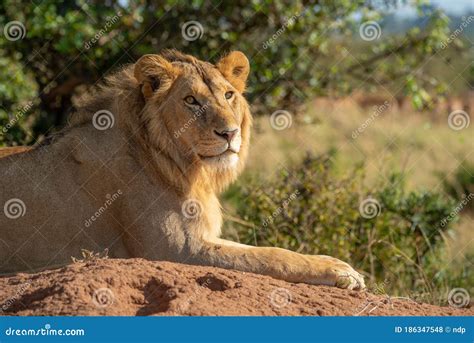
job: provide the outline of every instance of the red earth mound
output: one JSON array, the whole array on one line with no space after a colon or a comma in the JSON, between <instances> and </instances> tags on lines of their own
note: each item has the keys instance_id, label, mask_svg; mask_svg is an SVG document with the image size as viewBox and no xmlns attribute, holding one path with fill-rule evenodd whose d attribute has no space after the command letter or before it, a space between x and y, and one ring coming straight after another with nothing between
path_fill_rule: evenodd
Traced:
<instances>
[{"instance_id":1,"label":"red earth mound","mask_svg":"<svg viewBox=\"0 0 474 343\"><path fill-rule=\"evenodd\" d=\"M461 309L450 307L442 307L417 303L411 300L371 294L365 291L361 292L344 290L331 287L289 283L264 276L210 267L193 266L159 261L148 261L141 259L99 259L88 262L77 262L60 269L50 270L34 274L20 274L0 278L0 314L7 315L180 315L190 316L215 315L260 316L264 315L311 316L323 316L382 315L386 316L431 315L474 315L474 308Z\"/></svg>"}]
</instances>

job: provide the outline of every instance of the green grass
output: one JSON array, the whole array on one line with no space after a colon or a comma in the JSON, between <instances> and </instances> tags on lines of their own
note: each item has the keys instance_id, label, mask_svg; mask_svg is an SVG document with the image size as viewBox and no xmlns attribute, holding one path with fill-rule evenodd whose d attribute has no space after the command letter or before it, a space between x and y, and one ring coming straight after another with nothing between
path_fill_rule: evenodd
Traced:
<instances>
[{"instance_id":1,"label":"green grass","mask_svg":"<svg viewBox=\"0 0 474 343\"><path fill-rule=\"evenodd\" d=\"M474 251L473 217L467 212L441 228L440 223L456 206L458 201L446 188L446 180L455 178L461 163L473 159L472 128L456 131L451 130L444 119L431 123L424 114L390 112L379 116L355 139L350 135L371 115L352 106L337 103L334 108L321 108L307 112L306 116L294 117L292 127L278 132L272 128L268 118L257 118L248 167L242 178L224 195L224 207L229 217L242 219L227 221L224 232L228 238L250 244L278 246L301 252L315 254L329 254L350 262L364 271L373 292L382 289L393 295L408 296L415 299L445 305L448 291L453 288L464 287L473 295L474 276L471 271ZM361 218L358 206L362 200L374 196L382 208L382 213L372 220ZM329 152L326 162L315 162L311 167L301 162L306 152L321 155ZM305 195L290 202L285 211L280 211L281 204L299 187ZM288 177L295 174L300 175L297 182ZM303 178L305 185L298 184Z\"/></svg>"}]
</instances>

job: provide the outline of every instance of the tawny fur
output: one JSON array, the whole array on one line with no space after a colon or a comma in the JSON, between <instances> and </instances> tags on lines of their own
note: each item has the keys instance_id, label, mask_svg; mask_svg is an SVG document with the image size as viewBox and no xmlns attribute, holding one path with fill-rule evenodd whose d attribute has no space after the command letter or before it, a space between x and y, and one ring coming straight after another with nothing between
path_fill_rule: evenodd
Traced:
<instances>
[{"instance_id":1,"label":"tawny fur","mask_svg":"<svg viewBox=\"0 0 474 343\"><path fill-rule=\"evenodd\" d=\"M44 269L69 263L72 256L80 256L81 248L100 252L108 248L109 256L119 258L137 257L214 266L264 274L289 281L331 285L349 288L364 288L363 277L347 264L332 257L303 255L279 248L252 247L220 239L222 220L218 194L235 179L243 169L249 148L251 121L250 109L243 95L250 64L242 52L232 52L214 65L176 51L165 51L159 55L145 55L135 64L107 77L104 83L81 98L67 128L44 144L28 151L0 158L1 183L0 206L19 199L25 205L19 218L0 216L0 273L7 273ZM113 114L113 126L103 130L96 129L95 114L105 112ZM227 145L219 133L229 128L238 129L237 139ZM200 105L188 103L191 95Z\"/></svg>"}]
</instances>

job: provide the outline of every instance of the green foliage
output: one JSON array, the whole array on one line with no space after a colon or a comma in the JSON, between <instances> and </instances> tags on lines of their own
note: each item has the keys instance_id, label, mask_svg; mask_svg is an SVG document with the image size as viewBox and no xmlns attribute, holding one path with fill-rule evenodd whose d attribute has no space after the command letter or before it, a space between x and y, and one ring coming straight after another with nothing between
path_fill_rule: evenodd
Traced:
<instances>
[{"instance_id":1,"label":"green foliage","mask_svg":"<svg viewBox=\"0 0 474 343\"><path fill-rule=\"evenodd\" d=\"M447 92L444 80L451 84L453 77L442 58L448 52L451 60L462 60L465 51L460 36L448 43L449 19L440 11L416 1L420 24L398 33L386 30L385 25L400 2L396 0L372 1L356 0L277 1L255 0L245 2L193 0L189 2L172 0L104 1L3 0L0 11L0 145L32 144L53 128L65 123L75 92L99 81L107 73L148 53L156 53L165 48L175 48L213 62L228 50L243 50L249 57L252 69L247 95L257 112L272 113L276 108L290 110L320 94L344 94L361 87L371 90L382 85L397 95L409 95L417 108L424 108L432 99L434 94ZM254 180L249 187L235 187L230 191L238 211L251 225L238 227L241 240L262 245L275 245L302 252L332 254L369 272L373 282L390 279L387 289L406 295L407 285L413 290L433 290L455 281L459 287L473 283L468 270L457 270L451 265L439 268L445 255L443 235L449 232L449 224L441 228L439 222L447 216L452 205L449 201L431 192L405 192L402 178L395 176L387 184L371 190L364 187L361 169L343 178L332 177L330 159L307 158L300 167L284 172L271 183L261 186ZM381 213L373 219L362 218L358 205L370 196L381 204ZM370 41L361 40L359 26L366 21L376 21L381 27L380 38ZM183 24L195 20L203 26L202 38L191 41L184 39L182 32ZM25 37L17 40L7 40L3 28L12 21L19 21L25 28ZM424 65L436 55L444 67L429 69ZM460 175L461 188L473 182ZM465 77L469 81L474 74L471 69ZM450 73L441 77L441 69Z\"/></svg>"},{"instance_id":2,"label":"green foliage","mask_svg":"<svg viewBox=\"0 0 474 343\"><path fill-rule=\"evenodd\" d=\"M453 201L433 192L406 192L402 176L396 174L386 183L370 189L363 185L364 176L361 170L356 170L343 177L334 177L330 156L316 158L309 156L291 170L283 170L276 179L263 185L252 181L246 186L242 186L241 198L235 201L238 216L249 223L245 226L236 224L239 239L244 243L266 246L277 246L308 254L327 254L349 262L367 274L374 288L382 283L389 294L407 295L431 301L435 299L423 297L427 294L441 293L451 285L472 287L474 279L471 270L442 259L447 255L444 237L451 233L450 222L443 226L440 222L449 215L454 205ZM234 191L233 196L240 195Z\"/></svg>"},{"instance_id":3,"label":"green foliage","mask_svg":"<svg viewBox=\"0 0 474 343\"><path fill-rule=\"evenodd\" d=\"M375 6L369 1L330 0L308 1L270 1L230 2L157 0L121 1L43 1L3 0L0 9L0 28L12 21L19 21L25 26L25 38L12 41L2 36L0 40L1 107L0 126L7 125L6 113L13 115L22 102L32 102L36 105L24 115L33 119L24 127L27 118L18 122L9 134L0 136L0 145L32 143L46 132L65 123L67 114L72 108L71 98L76 86L94 84L106 73L123 64L133 62L144 53L156 53L165 48L176 48L214 62L225 51L240 49L250 57L252 71L249 82L248 97L258 111L268 113L281 108L291 110L316 94L342 94L362 85L368 88L381 85L413 97L414 103L420 107L431 99L432 92L443 91L442 81L421 67L423 61L440 52L449 32L447 17L430 7L416 4L423 27L414 27L400 34L384 32L384 19L397 8L399 2L394 0L381 1ZM368 20L378 21L381 27L381 38L369 42L363 41L359 34L360 24ZM203 26L202 38L192 41L184 39L182 33L184 22L197 21ZM417 76L413 77L412 72L416 68Z\"/></svg>"},{"instance_id":4,"label":"green foliage","mask_svg":"<svg viewBox=\"0 0 474 343\"><path fill-rule=\"evenodd\" d=\"M470 195L474 193L474 164L467 162L461 163L452 176L440 175L443 181L443 184L446 191L450 195L459 202L463 201L465 199L469 199ZM468 208L474 211L474 201L470 200L468 202Z\"/></svg>"},{"instance_id":5,"label":"green foliage","mask_svg":"<svg viewBox=\"0 0 474 343\"><path fill-rule=\"evenodd\" d=\"M22 68L20 63L16 63L15 57L17 60L19 56L8 57L4 57L0 49L0 125L0 147L3 142L7 142L11 145L16 145L25 142L30 131L30 124L26 120L32 109L35 104L33 101L36 99L37 87L32 75Z\"/></svg>"}]
</instances>

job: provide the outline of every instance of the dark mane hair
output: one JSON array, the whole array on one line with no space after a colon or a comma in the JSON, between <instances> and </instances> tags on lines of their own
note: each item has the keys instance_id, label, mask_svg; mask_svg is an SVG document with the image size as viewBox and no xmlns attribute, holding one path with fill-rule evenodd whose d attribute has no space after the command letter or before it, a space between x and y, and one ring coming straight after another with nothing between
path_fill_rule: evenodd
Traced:
<instances>
[{"instance_id":1,"label":"dark mane hair","mask_svg":"<svg viewBox=\"0 0 474 343\"><path fill-rule=\"evenodd\" d=\"M123 67L119 70L107 76L96 85L92 86L74 102L76 112L71 116L69 126L77 126L91 120L94 114L101 110L108 110L115 114L117 114L124 109L131 110L135 110L143 106L143 100L140 96L140 91L136 80L133 74L133 65L130 64Z\"/></svg>"}]
</instances>

